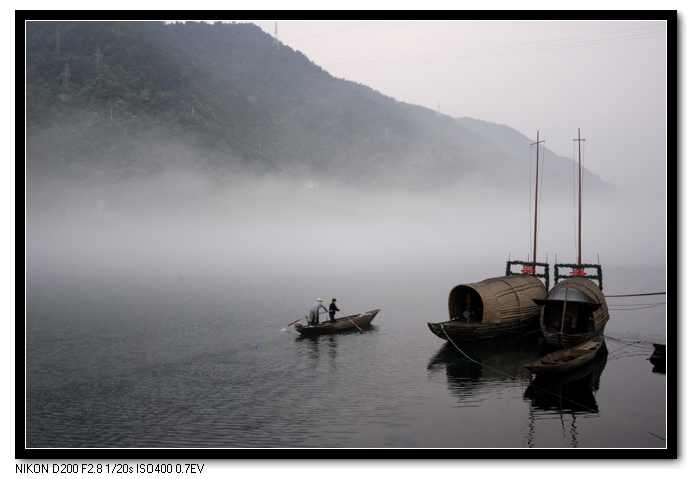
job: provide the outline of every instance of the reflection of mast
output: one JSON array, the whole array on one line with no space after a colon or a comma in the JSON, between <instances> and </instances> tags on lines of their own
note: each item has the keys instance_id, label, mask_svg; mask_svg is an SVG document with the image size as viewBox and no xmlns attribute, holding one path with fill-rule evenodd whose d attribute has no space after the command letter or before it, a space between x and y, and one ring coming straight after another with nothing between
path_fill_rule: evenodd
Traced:
<instances>
[{"instance_id":1,"label":"reflection of mast","mask_svg":"<svg viewBox=\"0 0 692 479\"><path fill-rule=\"evenodd\" d=\"M527 437L527 444L529 448L535 447L534 446L535 423L535 416L533 407L529 407L529 433Z\"/></svg>"}]
</instances>

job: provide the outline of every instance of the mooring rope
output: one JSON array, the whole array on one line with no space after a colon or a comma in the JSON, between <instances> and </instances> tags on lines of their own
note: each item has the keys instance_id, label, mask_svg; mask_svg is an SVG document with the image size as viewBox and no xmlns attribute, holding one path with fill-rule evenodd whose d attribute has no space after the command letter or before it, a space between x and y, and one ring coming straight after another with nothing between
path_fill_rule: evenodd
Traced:
<instances>
[{"instance_id":1,"label":"mooring rope","mask_svg":"<svg viewBox=\"0 0 692 479\"><path fill-rule=\"evenodd\" d=\"M618 343L623 346L613 351L609 351L609 358L616 352L627 347L645 349L650 352L650 345L653 343L650 341L644 341L640 340L636 341L626 341L609 336L605 335L604 334L604 338L608 339L609 342Z\"/></svg>"},{"instance_id":2,"label":"mooring rope","mask_svg":"<svg viewBox=\"0 0 692 479\"><path fill-rule=\"evenodd\" d=\"M611 310L638 310L651 308L667 304L664 300L663 302L654 303L636 304L628 304L610 305L609 308ZM643 296L662 295L666 295L666 292L657 292L655 293L643 293L633 294L611 295L604 295L604 297L609 298L614 298L637 297Z\"/></svg>"},{"instance_id":3,"label":"mooring rope","mask_svg":"<svg viewBox=\"0 0 692 479\"><path fill-rule=\"evenodd\" d=\"M647 309L659 306L666 305L666 302L662 302L660 303L637 304L629 305L621 305L609 306L609 310L614 311L623 311L636 310Z\"/></svg>"},{"instance_id":4,"label":"mooring rope","mask_svg":"<svg viewBox=\"0 0 692 479\"><path fill-rule=\"evenodd\" d=\"M659 292L655 293L645 293L633 294L613 295L604 295L604 297L628 297L639 296L660 295L664 295L667 293L665 292Z\"/></svg>"},{"instance_id":5,"label":"mooring rope","mask_svg":"<svg viewBox=\"0 0 692 479\"><path fill-rule=\"evenodd\" d=\"M444 324L439 326L449 342L465 357L470 361L486 368L504 375L515 380L519 378L498 370L474 360L464 353L454 342L445 331ZM533 384L534 387L544 392L555 396L560 399L565 400L594 413L599 415L599 411L593 409L589 407L550 391L539 387ZM660 435L650 431L641 429L642 431L666 442L666 438ZM608 355L610 358L610 351ZM631 427L628 423L627 425Z\"/></svg>"},{"instance_id":6,"label":"mooring rope","mask_svg":"<svg viewBox=\"0 0 692 479\"><path fill-rule=\"evenodd\" d=\"M464 353L452 340L447 334L443 325L439 325L442 331L445 335L450 343L463 355L469 360L473 362L482 366L482 364L474 360ZM502 372L500 373L504 374L506 373Z\"/></svg>"},{"instance_id":7,"label":"mooring rope","mask_svg":"<svg viewBox=\"0 0 692 479\"><path fill-rule=\"evenodd\" d=\"M630 304L610 305L609 308L611 310L636 310L652 308L666 304L665 300L664 302L653 303L637 304ZM656 293L643 293L633 294L611 295L604 295L604 297L609 298L639 297L641 296L666 295L666 292L658 292Z\"/></svg>"}]
</instances>

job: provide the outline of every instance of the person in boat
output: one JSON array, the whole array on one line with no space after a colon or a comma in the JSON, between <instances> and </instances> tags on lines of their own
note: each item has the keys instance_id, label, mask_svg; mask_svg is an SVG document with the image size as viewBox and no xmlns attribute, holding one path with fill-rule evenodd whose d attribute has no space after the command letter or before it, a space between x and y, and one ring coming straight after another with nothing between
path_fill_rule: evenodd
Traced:
<instances>
[{"instance_id":1,"label":"person in boat","mask_svg":"<svg viewBox=\"0 0 692 479\"><path fill-rule=\"evenodd\" d=\"M337 299L333 298L331 304L330 302L329 311L329 318L330 323L336 323L336 321L335 317L336 311L341 311L336 305Z\"/></svg>"},{"instance_id":2,"label":"person in boat","mask_svg":"<svg viewBox=\"0 0 692 479\"><path fill-rule=\"evenodd\" d=\"M320 309L324 309L325 313L328 311L326 307L322 302L322 298L317 298L316 302L312 306L310 309L308 319L308 325L318 326L319 320Z\"/></svg>"}]
</instances>

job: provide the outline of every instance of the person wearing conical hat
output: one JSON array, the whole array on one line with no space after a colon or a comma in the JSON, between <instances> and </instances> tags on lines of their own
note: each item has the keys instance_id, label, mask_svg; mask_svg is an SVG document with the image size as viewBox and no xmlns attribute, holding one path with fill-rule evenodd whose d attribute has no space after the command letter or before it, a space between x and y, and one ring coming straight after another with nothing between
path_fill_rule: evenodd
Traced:
<instances>
[{"instance_id":1,"label":"person wearing conical hat","mask_svg":"<svg viewBox=\"0 0 692 479\"><path fill-rule=\"evenodd\" d=\"M326 312L328 311L326 307L322 302L322 299L318 297L316 301L310 309L308 319L308 325L317 326L319 323L319 316L320 312L319 311L321 307Z\"/></svg>"}]
</instances>

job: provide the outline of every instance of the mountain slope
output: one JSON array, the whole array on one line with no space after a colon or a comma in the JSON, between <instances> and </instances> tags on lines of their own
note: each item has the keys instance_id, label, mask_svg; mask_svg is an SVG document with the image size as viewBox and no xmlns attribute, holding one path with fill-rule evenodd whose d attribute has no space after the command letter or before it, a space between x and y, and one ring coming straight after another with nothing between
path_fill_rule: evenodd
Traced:
<instances>
[{"instance_id":1,"label":"mountain slope","mask_svg":"<svg viewBox=\"0 0 692 479\"><path fill-rule=\"evenodd\" d=\"M253 24L132 22L28 22L26 26L27 178L54 176L88 182L138 180L169 171L201 171L222 179L249 175L275 175L335 183L386 184L401 187L437 187L461 181L510 188L525 171L525 160L518 161L513 144L467 120L456 120L428 109L399 102L360 84L332 77L303 54L284 45L276 45L272 37Z\"/></svg>"},{"instance_id":2,"label":"mountain slope","mask_svg":"<svg viewBox=\"0 0 692 479\"><path fill-rule=\"evenodd\" d=\"M514 158L516 163L526 164L529 152L531 156L529 159L533 168L536 151L534 144L536 139L530 139L519 132L510 127L476 119L465 117L457 119L458 123L466 129L482 136ZM539 152L540 166L544 181L541 186L549 190L558 191L569 186L576 176L577 165L574 159L558 156L547 148L540 148ZM617 193L615 187L602 181L600 177L587 169L584 169L584 190L591 194L597 194L612 195ZM525 174L529 170L525 167Z\"/></svg>"}]
</instances>

